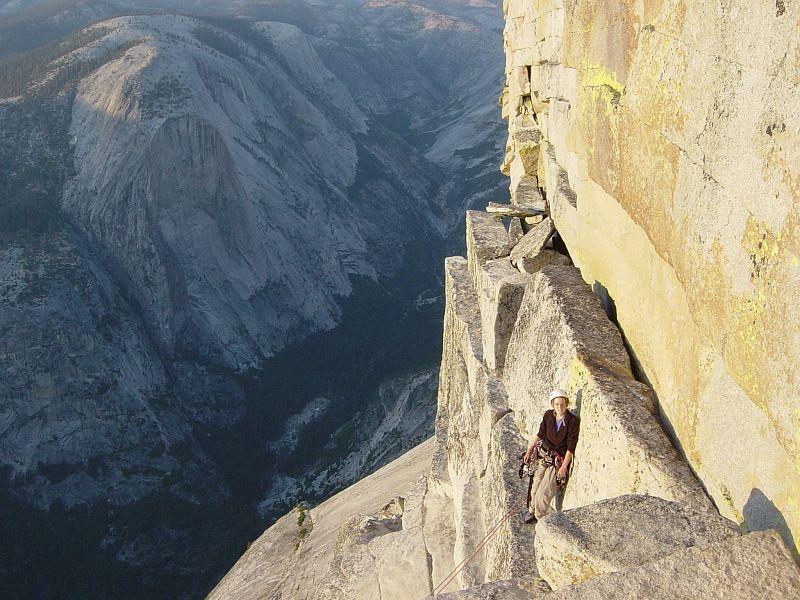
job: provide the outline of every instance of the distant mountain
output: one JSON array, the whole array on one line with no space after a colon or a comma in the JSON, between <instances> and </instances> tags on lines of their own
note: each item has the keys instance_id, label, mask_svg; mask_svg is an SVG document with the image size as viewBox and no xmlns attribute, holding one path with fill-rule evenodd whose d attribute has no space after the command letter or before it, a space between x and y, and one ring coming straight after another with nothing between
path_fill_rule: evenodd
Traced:
<instances>
[{"instance_id":1,"label":"distant mountain","mask_svg":"<svg viewBox=\"0 0 800 600\"><path fill-rule=\"evenodd\" d=\"M246 536L262 527L255 509L279 479L299 473L333 450L344 459L365 436L342 436L342 428L355 417L362 427L385 427L388 399L386 390L404 391L384 382L431 372L440 341L439 261L447 252L462 211L504 193L497 168L503 141L495 101L502 71L498 8L485 2L372 2L241 2L225 3L11 2L0 5L0 201L0 483L5 488L2 508L27 523L23 538L0 563L17 576L34 555L70 547L37 543L36 532L74 521L90 550L83 562L107 570L107 582L130 579L138 592L191 595L225 571ZM321 395L332 402L323 422L305 423L292 457L282 457L275 443L288 419ZM339 487L388 457L352 457L336 476ZM20 581L22 592L57 595L57 588ZM25 33L38 21L41 39L25 41ZM413 441L400 439L387 446L397 454ZM418 406L409 418L418 439ZM151 13L194 10L202 16ZM197 527L214 514L215 525ZM168 573L171 587L158 587Z\"/></svg>"}]
</instances>

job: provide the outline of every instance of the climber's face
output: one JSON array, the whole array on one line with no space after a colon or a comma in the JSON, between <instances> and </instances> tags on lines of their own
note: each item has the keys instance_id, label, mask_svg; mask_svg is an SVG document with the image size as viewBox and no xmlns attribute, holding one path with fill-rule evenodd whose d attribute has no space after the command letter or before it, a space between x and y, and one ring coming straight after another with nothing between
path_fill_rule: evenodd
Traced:
<instances>
[{"instance_id":1,"label":"climber's face","mask_svg":"<svg viewBox=\"0 0 800 600\"><path fill-rule=\"evenodd\" d=\"M567 400L562 397L558 397L552 400L552 405L554 410L557 417L560 418L566 413L567 407Z\"/></svg>"}]
</instances>

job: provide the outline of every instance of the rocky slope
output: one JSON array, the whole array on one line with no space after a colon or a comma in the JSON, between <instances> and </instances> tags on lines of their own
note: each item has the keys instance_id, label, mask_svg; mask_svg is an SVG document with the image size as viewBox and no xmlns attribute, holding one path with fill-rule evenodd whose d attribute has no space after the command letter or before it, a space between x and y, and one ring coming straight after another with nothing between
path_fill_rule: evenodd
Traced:
<instances>
[{"instance_id":1,"label":"rocky slope","mask_svg":"<svg viewBox=\"0 0 800 600\"><path fill-rule=\"evenodd\" d=\"M253 543L247 553L234 568L235 576L229 576L210 593L209 598L248 598L253 597L310 599L320 597L316 591L326 584L334 550L346 543L340 532L341 522L348 520L364 523L363 534L366 539L379 539L397 528L401 521L409 490L416 489L430 467L434 443L430 439L363 480L310 510L299 508L277 521L266 535ZM394 567L394 575L401 578L407 576L417 580L424 574L404 569L402 563ZM424 548L417 548L415 559L424 558ZM382 518L370 520L368 516L380 512ZM402 496L404 500L391 503L392 497ZM395 561L397 555L390 553L386 557ZM275 568L264 569L265 562L270 564ZM359 570L367 565L358 565Z\"/></svg>"},{"instance_id":2,"label":"rocky slope","mask_svg":"<svg viewBox=\"0 0 800 600\"><path fill-rule=\"evenodd\" d=\"M267 494L259 504L259 512L270 520L283 515L286 507L317 498L327 498L334 492L364 478L430 436L436 409L435 399L438 382L438 368L386 381L379 388L377 398L335 431L323 448L323 456L294 475L288 475L278 471L272 475ZM329 399L319 398L288 419L282 437L268 445L273 455L287 455L296 451L303 428L329 416L332 409Z\"/></svg>"},{"instance_id":3,"label":"rocky slope","mask_svg":"<svg viewBox=\"0 0 800 600\"><path fill-rule=\"evenodd\" d=\"M327 494L385 462L430 432L431 384L440 283L433 270L464 207L503 192L493 166L500 150L501 130L492 120L493 90L501 74L496 12L459 3L378 2L347 5L277 2L236 4L234 12L251 20L155 15L120 17L100 22L64 40L2 62L0 209L0 454L4 509L29 525L23 537L35 541L14 548L3 567L18 575L28 560L51 562L37 532L67 521L29 507L65 509L104 561L101 568L79 567L142 584L137 573L152 572L147 592L170 596L198 593L215 568L224 569L258 525L256 504L277 495L270 482L286 478L305 479L304 469L322 464L338 473L303 494ZM285 421L319 396L332 400L325 420L307 422L297 431L306 454L275 449ZM19 577L20 594L65 592L40 586ZM378 430L373 438L347 435L347 422ZM196 527L213 513L220 517L218 529ZM159 590L160 572L182 574ZM154 510L164 515L141 526L143 515ZM132 5L109 2L111 15ZM324 443L305 443L316 434Z\"/></svg>"}]
</instances>

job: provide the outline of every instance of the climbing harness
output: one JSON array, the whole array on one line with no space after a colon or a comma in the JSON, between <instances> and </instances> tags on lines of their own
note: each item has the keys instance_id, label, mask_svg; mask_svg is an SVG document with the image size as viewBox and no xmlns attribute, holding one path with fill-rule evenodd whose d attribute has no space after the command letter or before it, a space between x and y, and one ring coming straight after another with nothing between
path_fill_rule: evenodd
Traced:
<instances>
[{"instance_id":1,"label":"climbing harness","mask_svg":"<svg viewBox=\"0 0 800 600\"><path fill-rule=\"evenodd\" d=\"M466 566L471 559L482 549L492 536L511 515L522 508L521 502L513 506L489 531L479 543L475 549L458 565L450 573L433 591L434 596L442 592Z\"/></svg>"},{"instance_id":2,"label":"climbing harness","mask_svg":"<svg viewBox=\"0 0 800 600\"><path fill-rule=\"evenodd\" d=\"M558 453L550 443L545 440L543 440L538 443L533 452L528 463L524 463L524 454L519 457L522 461L519 470L519 477L522 478L526 475L530 477L528 488L528 504L531 500L531 494L532 484L536 469L534 465L538 462L546 466L554 466L558 471L563 463L565 457ZM565 487L571 471L572 465L570 465L566 476L563 478L556 477L557 485L561 488Z\"/></svg>"}]
</instances>

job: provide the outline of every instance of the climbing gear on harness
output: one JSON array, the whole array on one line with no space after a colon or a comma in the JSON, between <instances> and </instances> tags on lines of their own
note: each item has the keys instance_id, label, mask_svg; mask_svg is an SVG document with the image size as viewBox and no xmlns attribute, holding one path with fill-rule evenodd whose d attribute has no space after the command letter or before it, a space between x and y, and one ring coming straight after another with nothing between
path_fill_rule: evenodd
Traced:
<instances>
[{"instance_id":1,"label":"climbing gear on harness","mask_svg":"<svg viewBox=\"0 0 800 600\"><path fill-rule=\"evenodd\" d=\"M529 463L534 463L538 460L544 459L550 461L552 457L557 454L553 445L546 440L540 440L534 448L529 458ZM520 477L522 477L522 466L520 466ZM520 458L522 459L524 465L524 453Z\"/></svg>"},{"instance_id":2,"label":"climbing gear on harness","mask_svg":"<svg viewBox=\"0 0 800 600\"><path fill-rule=\"evenodd\" d=\"M521 462L518 473L521 479L527 475L529 478L527 500L527 505L530 505L533 480L536 470L536 466L537 461L541 464L547 467L553 467L558 471L561 467L565 457L555 451L554 447L546 440L542 440L536 445L528 463L524 462L524 454L520 456ZM572 467L571 463L567 473L563 478L556 475L556 483L558 487L563 489L567 484Z\"/></svg>"},{"instance_id":3,"label":"climbing gear on harness","mask_svg":"<svg viewBox=\"0 0 800 600\"><path fill-rule=\"evenodd\" d=\"M518 473L520 480L526 476L533 477L535 472L535 460L531 459L527 464L524 460L525 454L519 455L520 463Z\"/></svg>"},{"instance_id":4,"label":"climbing gear on harness","mask_svg":"<svg viewBox=\"0 0 800 600\"><path fill-rule=\"evenodd\" d=\"M519 477L522 478L526 476L529 478L528 480L526 500L526 507L530 505L532 499L531 494L536 468L536 463L535 459L528 462L529 463L524 462L525 453L518 458L522 461L519 470ZM528 522L526 517L526 522Z\"/></svg>"}]
</instances>

